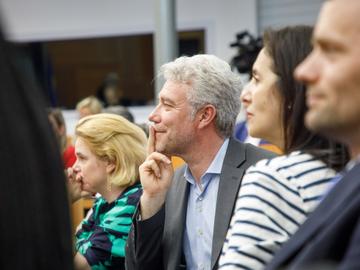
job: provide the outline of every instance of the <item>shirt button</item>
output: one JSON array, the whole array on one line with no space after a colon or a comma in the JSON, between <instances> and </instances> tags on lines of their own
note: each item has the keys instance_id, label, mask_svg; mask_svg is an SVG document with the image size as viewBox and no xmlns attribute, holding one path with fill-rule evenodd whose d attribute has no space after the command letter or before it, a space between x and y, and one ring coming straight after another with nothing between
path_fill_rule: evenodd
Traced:
<instances>
[{"instance_id":1,"label":"shirt button","mask_svg":"<svg viewBox=\"0 0 360 270\"><path fill-rule=\"evenodd\" d=\"M200 263L198 266L198 269L200 270L204 270L205 269L204 264Z\"/></svg>"},{"instance_id":2,"label":"shirt button","mask_svg":"<svg viewBox=\"0 0 360 270\"><path fill-rule=\"evenodd\" d=\"M203 197L201 195L199 198L199 201L202 201L203 199Z\"/></svg>"},{"instance_id":3,"label":"shirt button","mask_svg":"<svg viewBox=\"0 0 360 270\"><path fill-rule=\"evenodd\" d=\"M201 236L203 235L203 231L200 229L198 229L198 235Z\"/></svg>"}]
</instances>

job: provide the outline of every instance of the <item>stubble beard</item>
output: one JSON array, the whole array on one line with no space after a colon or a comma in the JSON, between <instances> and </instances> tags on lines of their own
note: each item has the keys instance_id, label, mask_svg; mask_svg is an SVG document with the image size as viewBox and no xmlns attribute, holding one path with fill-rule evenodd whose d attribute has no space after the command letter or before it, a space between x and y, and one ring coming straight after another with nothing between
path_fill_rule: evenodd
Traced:
<instances>
[{"instance_id":1,"label":"stubble beard","mask_svg":"<svg viewBox=\"0 0 360 270\"><path fill-rule=\"evenodd\" d=\"M184 152L186 152L190 143L191 139L191 137L181 137L181 136L174 139L175 138L167 138L166 142L162 142L156 143L155 147L157 152L159 152L167 156L183 156Z\"/></svg>"}]
</instances>

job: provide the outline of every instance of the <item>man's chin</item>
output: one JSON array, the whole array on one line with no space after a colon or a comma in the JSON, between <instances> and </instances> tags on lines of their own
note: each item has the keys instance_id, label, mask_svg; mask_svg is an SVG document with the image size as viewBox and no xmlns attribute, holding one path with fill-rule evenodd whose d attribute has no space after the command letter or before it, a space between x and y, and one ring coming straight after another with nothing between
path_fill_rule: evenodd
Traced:
<instances>
[{"instance_id":1,"label":"man's chin","mask_svg":"<svg viewBox=\"0 0 360 270\"><path fill-rule=\"evenodd\" d=\"M313 111L311 110L306 113L305 118L305 126L310 130L316 133L322 134L326 136L326 137L330 137L333 132L334 126L335 126L334 119L331 118L333 117L329 117L329 114L324 111Z\"/></svg>"},{"instance_id":2,"label":"man's chin","mask_svg":"<svg viewBox=\"0 0 360 270\"><path fill-rule=\"evenodd\" d=\"M314 132L318 132L321 131L323 124L321 120L321 116L319 113L312 110L310 110L306 113L305 118L305 124L308 129L314 131Z\"/></svg>"},{"instance_id":3,"label":"man's chin","mask_svg":"<svg viewBox=\"0 0 360 270\"><path fill-rule=\"evenodd\" d=\"M157 145L155 148L156 152L160 153L168 157L172 157L170 156L174 155L172 152L171 150L170 152L168 148L164 146L160 147L161 146L157 147Z\"/></svg>"}]
</instances>

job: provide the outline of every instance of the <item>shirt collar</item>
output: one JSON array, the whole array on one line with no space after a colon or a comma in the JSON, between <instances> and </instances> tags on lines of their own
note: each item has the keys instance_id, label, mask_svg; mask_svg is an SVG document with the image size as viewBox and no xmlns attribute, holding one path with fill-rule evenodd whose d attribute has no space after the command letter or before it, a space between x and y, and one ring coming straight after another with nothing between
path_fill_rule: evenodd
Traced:
<instances>
[{"instance_id":1,"label":"shirt collar","mask_svg":"<svg viewBox=\"0 0 360 270\"><path fill-rule=\"evenodd\" d=\"M360 164L360 155L357 156L357 157L353 159L348 162L345 169L346 171L350 171L355 165Z\"/></svg>"},{"instance_id":2,"label":"shirt collar","mask_svg":"<svg viewBox=\"0 0 360 270\"><path fill-rule=\"evenodd\" d=\"M216 174L220 175L223 163L228 146L229 142L229 138L226 138L217 153L210 165L205 172L201 177L202 178L207 174ZM187 181L192 184L195 184L195 181L189 168L187 164L186 166L184 176Z\"/></svg>"}]
</instances>

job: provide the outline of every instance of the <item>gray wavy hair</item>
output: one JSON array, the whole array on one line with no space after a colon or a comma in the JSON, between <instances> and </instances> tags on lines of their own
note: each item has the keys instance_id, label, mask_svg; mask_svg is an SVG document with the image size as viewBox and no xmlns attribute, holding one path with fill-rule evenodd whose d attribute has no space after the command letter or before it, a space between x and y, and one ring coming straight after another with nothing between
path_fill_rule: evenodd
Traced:
<instances>
[{"instance_id":1,"label":"gray wavy hair","mask_svg":"<svg viewBox=\"0 0 360 270\"><path fill-rule=\"evenodd\" d=\"M216 108L216 120L215 125L220 134L224 137L228 137L232 136L237 116L240 109L240 94L242 87L240 76L232 71L228 63L213 55L208 55L202 54L190 57L184 56L180 57L173 61L163 65L160 69L160 74L167 80L190 84L193 88L187 94L187 98L193 109L192 114L192 118L204 106L210 104Z\"/></svg>"}]
</instances>

